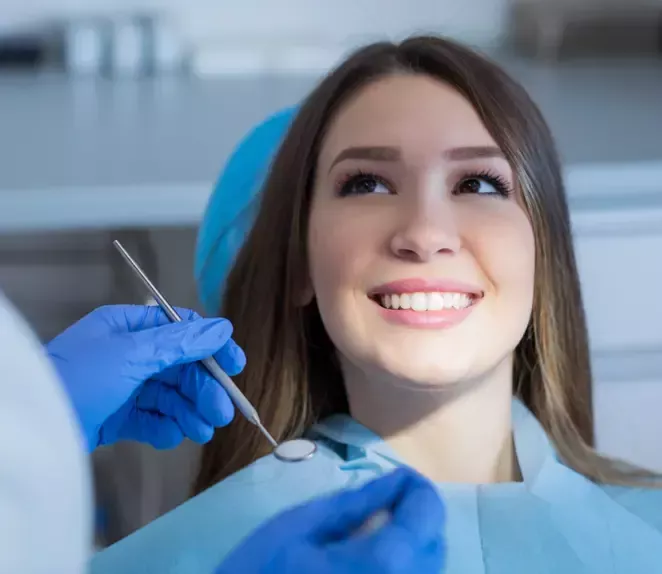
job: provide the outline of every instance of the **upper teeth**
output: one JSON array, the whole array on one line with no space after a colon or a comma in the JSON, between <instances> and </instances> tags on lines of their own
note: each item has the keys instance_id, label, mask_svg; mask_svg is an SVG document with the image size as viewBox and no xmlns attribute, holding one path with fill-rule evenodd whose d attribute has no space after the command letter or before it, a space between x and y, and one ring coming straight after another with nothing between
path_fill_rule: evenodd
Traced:
<instances>
[{"instance_id":1,"label":"upper teeth","mask_svg":"<svg viewBox=\"0 0 662 574\"><path fill-rule=\"evenodd\" d=\"M466 293L432 292L428 293L419 292L415 293L391 294L385 294L380 296L380 302L383 307L391 309L398 309L420 311L434 311L446 309L462 309L471 305L472 301L472 297Z\"/></svg>"}]
</instances>

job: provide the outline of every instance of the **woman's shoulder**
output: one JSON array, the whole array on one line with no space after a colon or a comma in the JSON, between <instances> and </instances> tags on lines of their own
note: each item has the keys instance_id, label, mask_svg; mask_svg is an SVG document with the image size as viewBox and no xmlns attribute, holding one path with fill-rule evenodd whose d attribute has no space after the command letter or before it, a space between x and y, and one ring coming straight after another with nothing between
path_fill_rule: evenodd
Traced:
<instances>
[{"instance_id":1,"label":"woman's shoulder","mask_svg":"<svg viewBox=\"0 0 662 574\"><path fill-rule=\"evenodd\" d=\"M123 573L166 574L213 571L239 542L265 521L286 509L315 497L348 486L352 480L352 474L342 470L343 458L332 448L322 441L317 443L318 450L311 459L296 463L281 462L273 455L266 456L217 484L124 539L95 555L92 559L90 573L95 574Z\"/></svg>"}]
</instances>

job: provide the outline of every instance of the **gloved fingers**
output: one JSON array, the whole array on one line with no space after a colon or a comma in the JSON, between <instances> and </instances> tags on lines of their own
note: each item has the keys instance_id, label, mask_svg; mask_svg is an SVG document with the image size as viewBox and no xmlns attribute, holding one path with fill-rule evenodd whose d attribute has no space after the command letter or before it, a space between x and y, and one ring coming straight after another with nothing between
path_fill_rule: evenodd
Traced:
<instances>
[{"instance_id":1,"label":"gloved fingers","mask_svg":"<svg viewBox=\"0 0 662 574\"><path fill-rule=\"evenodd\" d=\"M357 491L347 493L347 501L338 501L333 520L327 521L327 536L334 537L346 536L350 529L357 534L361 534L361 529L372 519L381 515L387 518L376 528L376 533L387 532L391 530L404 531L413 537L426 543L438 536L442 529L444 520L444 506L434 486L422 476L410 469L401 468L386 476L365 485Z\"/></svg>"},{"instance_id":2,"label":"gloved fingers","mask_svg":"<svg viewBox=\"0 0 662 574\"><path fill-rule=\"evenodd\" d=\"M179 388L180 393L192 401L201 415L211 424L216 427L224 427L234 419L234 407L229 397L223 388L200 363L174 366L153 377ZM242 349L230 338L220 351L214 355L220 366L228 375L232 376L242 371L246 362L246 358Z\"/></svg>"},{"instance_id":3,"label":"gloved fingers","mask_svg":"<svg viewBox=\"0 0 662 574\"><path fill-rule=\"evenodd\" d=\"M83 319L89 328L92 323L100 327L100 332L134 332L172 323L159 306L147 305L107 305L98 308L91 312ZM199 319L199 315L190 309L175 307L175 309L184 321Z\"/></svg>"},{"instance_id":4,"label":"gloved fingers","mask_svg":"<svg viewBox=\"0 0 662 574\"><path fill-rule=\"evenodd\" d=\"M358 560L352 556L341 556L337 558L329 553L326 548L321 548L308 544L301 540L297 540L287 543L279 543L269 556L267 566L250 572L262 572L267 571L275 573L310 572L317 574L349 574L363 572L373 572L370 570L361 569L361 565L369 562L369 558L357 557Z\"/></svg>"},{"instance_id":5,"label":"gloved fingers","mask_svg":"<svg viewBox=\"0 0 662 574\"><path fill-rule=\"evenodd\" d=\"M127 358L127 365L133 377L141 382L173 366L191 363L207 358L215 354L226 345L232 334L232 326L230 322L224 319L198 319L198 320L165 325L128 334L130 349Z\"/></svg>"},{"instance_id":6,"label":"gloved fingers","mask_svg":"<svg viewBox=\"0 0 662 574\"><path fill-rule=\"evenodd\" d=\"M147 305L110 305L101 307L92 313L100 312L107 320L111 322L121 331L135 332L173 323L159 306ZM178 307L174 307L184 322L201 318L197 313L189 309Z\"/></svg>"},{"instance_id":7,"label":"gloved fingers","mask_svg":"<svg viewBox=\"0 0 662 574\"><path fill-rule=\"evenodd\" d=\"M180 394L188 398L196 407L200 415L211 424L216 427L222 427L227 425L233 420L235 411L234 406L226 392L216 379L212 377L205 367L200 362L184 365L179 365L166 370L154 376L153 379L177 388Z\"/></svg>"},{"instance_id":8,"label":"gloved fingers","mask_svg":"<svg viewBox=\"0 0 662 574\"><path fill-rule=\"evenodd\" d=\"M246 362L246 358L243 351L231 337L227 342L214 356L219 365L227 375L233 376L241 372L245 366ZM181 371L189 365L177 365L177 366L167 369L157 375L158 379L168 384L175 386L181 386L182 379L182 375ZM195 395L188 395L192 400Z\"/></svg>"},{"instance_id":9,"label":"gloved fingers","mask_svg":"<svg viewBox=\"0 0 662 574\"><path fill-rule=\"evenodd\" d=\"M409 531L397 526L388 525L363 538L349 540L333 545L333 550L337 552L369 557L370 563L377 567L378 572L442 572L445 561L445 546L442 536L441 529L430 539L420 537Z\"/></svg>"},{"instance_id":10,"label":"gloved fingers","mask_svg":"<svg viewBox=\"0 0 662 574\"><path fill-rule=\"evenodd\" d=\"M412 473L403 486L399 495L390 509L388 518L373 531L363 534L353 540L347 540L344 545L360 545L362 554L370 555L375 562L384 565L384 571L390 571L386 566L399 572L413 571L423 560L442 565L445 552L445 547L443 542L444 506L434 486L422 477Z\"/></svg>"},{"instance_id":11,"label":"gloved fingers","mask_svg":"<svg viewBox=\"0 0 662 574\"><path fill-rule=\"evenodd\" d=\"M315 539L321 543L344 539L351 536L372 516L382 510L390 511L400 499L411 481L413 471L404 468L400 468L389 474L372 481L357 489L346 490L333 495L321 498L291 511L293 524L305 525L306 530L312 533Z\"/></svg>"},{"instance_id":12,"label":"gloved fingers","mask_svg":"<svg viewBox=\"0 0 662 574\"><path fill-rule=\"evenodd\" d=\"M445 537L441 534L426 546L419 550L418 557L419 571L432 572L443 572L446 564L447 548Z\"/></svg>"},{"instance_id":13,"label":"gloved fingers","mask_svg":"<svg viewBox=\"0 0 662 574\"><path fill-rule=\"evenodd\" d=\"M179 391L195 405L199 414L214 427L222 427L227 425L233 420L235 411L234 406L227 393L200 363L187 365L180 370L179 377Z\"/></svg>"},{"instance_id":14,"label":"gloved fingers","mask_svg":"<svg viewBox=\"0 0 662 574\"><path fill-rule=\"evenodd\" d=\"M214 356L217 361L224 372L230 376L238 375L244 368L246 364L246 357L242 348L231 338L227 342Z\"/></svg>"},{"instance_id":15,"label":"gloved fingers","mask_svg":"<svg viewBox=\"0 0 662 574\"><path fill-rule=\"evenodd\" d=\"M141 410L165 416L175 421L184 436L196 442L204 444L213 437L214 427L201 417L192 403L186 398L182 396L173 388L151 380L143 386L136 398L136 406Z\"/></svg>"},{"instance_id":16,"label":"gloved fingers","mask_svg":"<svg viewBox=\"0 0 662 574\"><path fill-rule=\"evenodd\" d=\"M156 413L142 410L134 408L128 417L121 433L119 433L118 439L127 439L147 443L157 449L170 449L176 447L183 441L184 437L181 429L175 420L169 417Z\"/></svg>"},{"instance_id":17,"label":"gloved fingers","mask_svg":"<svg viewBox=\"0 0 662 574\"><path fill-rule=\"evenodd\" d=\"M386 527L390 527L404 530L410 532L419 539L429 541L434 539L442 529L445 521L445 508L441 498L435 486L420 475L412 474L402 489L402 494L391 509L391 518Z\"/></svg>"}]
</instances>

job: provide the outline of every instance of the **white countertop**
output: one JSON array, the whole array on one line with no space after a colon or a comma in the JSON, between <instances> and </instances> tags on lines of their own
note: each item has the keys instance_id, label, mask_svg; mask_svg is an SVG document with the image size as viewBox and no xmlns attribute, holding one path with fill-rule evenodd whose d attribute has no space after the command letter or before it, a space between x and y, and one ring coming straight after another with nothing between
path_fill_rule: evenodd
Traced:
<instances>
[{"instance_id":1,"label":"white countertop","mask_svg":"<svg viewBox=\"0 0 662 574\"><path fill-rule=\"evenodd\" d=\"M315 76L233 77L199 80L188 78L139 81L67 80L59 76L0 78L0 231L196 224L219 172L236 143L254 124L276 109L298 102L316 81ZM550 122L565 162L568 190L575 218L587 211L626 210L636 219L650 220L652 208L657 222L662 221L662 63L638 61L607 65L576 64L550 69L518 60L502 59L502 63L528 88Z\"/></svg>"}]
</instances>

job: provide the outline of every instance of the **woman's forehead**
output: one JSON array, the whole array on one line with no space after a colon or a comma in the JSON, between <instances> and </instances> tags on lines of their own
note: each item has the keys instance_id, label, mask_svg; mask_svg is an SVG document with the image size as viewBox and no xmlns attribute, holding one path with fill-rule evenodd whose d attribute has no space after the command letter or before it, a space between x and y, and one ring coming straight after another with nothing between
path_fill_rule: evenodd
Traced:
<instances>
[{"instance_id":1,"label":"woman's forehead","mask_svg":"<svg viewBox=\"0 0 662 574\"><path fill-rule=\"evenodd\" d=\"M471 104L453 87L435 79L421 75L398 75L379 80L362 89L343 106L332 120L322 145L319 161L320 166L329 168L338 154L348 147L358 147L385 146L397 148L406 155L408 151L419 154L427 150L431 153L441 153L450 148L481 146L496 146L494 140Z\"/></svg>"}]
</instances>

